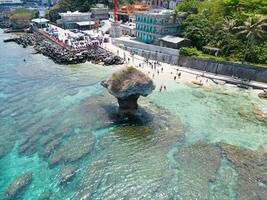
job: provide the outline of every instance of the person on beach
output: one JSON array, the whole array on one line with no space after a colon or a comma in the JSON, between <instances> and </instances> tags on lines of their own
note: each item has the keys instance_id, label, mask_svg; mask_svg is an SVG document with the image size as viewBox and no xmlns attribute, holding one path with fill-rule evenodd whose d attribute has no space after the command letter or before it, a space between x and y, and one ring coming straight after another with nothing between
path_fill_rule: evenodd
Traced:
<instances>
[{"instance_id":1,"label":"person on beach","mask_svg":"<svg viewBox=\"0 0 267 200\"><path fill-rule=\"evenodd\" d=\"M154 80L154 75L155 77L154 72L152 76Z\"/></svg>"},{"instance_id":2,"label":"person on beach","mask_svg":"<svg viewBox=\"0 0 267 200\"><path fill-rule=\"evenodd\" d=\"M175 75L174 77L174 81L175 81L177 77Z\"/></svg>"},{"instance_id":3,"label":"person on beach","mask_svg":"<svg viewBox=\"0 0 267 200\"><path fill-rule=\"evenodd\" d=\"M162 84L159 91L161 92L163 87Z\"/></svg>"},{"instance_id":4,"label":"person on beach","mask_svg":"<svg viewBox=\"0 0 267 200\"><path fill-rule=\"evenodd\" d=\"M164 90L166 90L166 86L164 86Z\"/></svg>"},{"instance_id":5,"label":"person on beach","mask_svg":"<svg viewBox=\"0 0 267 200\"><path fill-rule=\"evenodd\" d=\"M159 75L159 70L157 70L157 74Z\"/></svg>"},{"instance_id":6,"label":"person on beach","mask_svg":"<svg viewBox=\"0 0 267 200\"><path fill-rule=\"evenodd\" d=\"M163 72L163 66L161 69L161 72Z\"/></svg>"},{"instance_id":7,"label":"person on beach","mask_svg":"<svg viewBox=\"0 0 267 200\"><path fill-rule=\"evenodd\" d=\"M179 79L181 76L181 72L179 72L178 75Z\"/></svg>"}]
</instances>

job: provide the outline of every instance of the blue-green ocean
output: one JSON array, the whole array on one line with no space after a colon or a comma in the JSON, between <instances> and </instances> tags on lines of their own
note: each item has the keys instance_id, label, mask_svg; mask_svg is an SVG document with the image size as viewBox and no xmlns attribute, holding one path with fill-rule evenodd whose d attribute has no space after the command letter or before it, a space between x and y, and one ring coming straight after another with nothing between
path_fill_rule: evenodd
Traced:
<instances>
[{"instance_id":1,"label":"blue-green ocean","mask_svg":"<svg viewBox=\"0 0 267 200\"><path fill-rule=\"evenodd\" d=\"M101 66L88 63L75 65L58 65L46 57L35 53L32 48L23 48L14 43L3 43L3 39L11 37L1 32L0 37L0 199L16 199L35 200L41 199L66 200L86 199L99 200L138 199L173 200L228 200L233 199L248 200L267 199L267 101L259 98L251 91L238 89L232 86L212 86L208 88L194 88L182 83L178 84L174 83L165 92L159 92L158 88L149 96L139 100L142 112L139 120L129 122L116 120L117 102L99 83L110 76L116 67ZM26 181L22 177L31 172L31 178Z\"/></svg>"}]
</instances>

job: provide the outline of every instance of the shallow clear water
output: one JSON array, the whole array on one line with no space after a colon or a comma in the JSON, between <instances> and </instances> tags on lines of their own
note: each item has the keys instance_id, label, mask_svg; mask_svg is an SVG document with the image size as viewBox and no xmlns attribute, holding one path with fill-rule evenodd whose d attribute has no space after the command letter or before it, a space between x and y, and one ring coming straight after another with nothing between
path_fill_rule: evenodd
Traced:
<instances>
[{"instance_id":1,"label":"shallow clear water","mask_svg":"<svg viewBox=\"0 0 267 200\"><path fill-rule=\"evenodd\" d=\"M10 36L0 33L0 187L0 198L4 197L10 183L25 172L33 172L32 182L16 194L15 199L39 199L41 195L47 194L52 199L219 199L263 199L267 193L266 186L266 163L261 156L266 155L267 133L267 122L263 113L267 107L267 101L261 100L251 92L230 87L222 86L213 87L206 90L202 88L192 88L185 84L168 85L168 90L161 93L156 90L150 97L140 100L146 121L127 123L119 123L111 117L116 111L116 100L105 91L98 83L110 75L115 68L94 65L90 63L72 66L57 65L43 55L34 55L31 48L24 49L12 43L3 44L2 40ZM72 166L76 171L75 176L66 183L60 183L60 169ZM254 181L247 182L248 177L253 177ZM239 164L239 159L242 163L249 161L246 165Z\"/></svg>"}]
</instances>

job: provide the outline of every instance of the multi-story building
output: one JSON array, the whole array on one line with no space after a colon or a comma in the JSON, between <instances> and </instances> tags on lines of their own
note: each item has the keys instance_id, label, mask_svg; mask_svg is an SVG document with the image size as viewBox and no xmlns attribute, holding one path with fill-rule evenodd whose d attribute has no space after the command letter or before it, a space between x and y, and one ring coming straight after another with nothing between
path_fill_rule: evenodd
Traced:
<instances>
[{"instance_id":1,"label":"multi-story building","mask_svg":"<svg viewBox=\"0 0 267 200\"><path fill-rule=\"evenodd\" d=\"M148 5L152 8L162 8L171 9L175 9L175 8L177 4L178 3L184 1L182 0L143 0L142 2L147 4Z\"/></svg>"},{"instance_id":2,"label":"multi-story building","mask_svg":"<svg viewBox=\"0 0 267 200\"><path fill-rule=\"evenodd\" d=\"M96 7L95 8L91 8L91 16L93 19L100 20L105 20L109 19L109 8L103 4L96 4Z\"/></svg>"},{"instance_id":3,"label":"multi-story building","mask_svg":"<svg viewBox=\"0 0 267 200\"><path fill-rule=\"evenodd\" d=\"M159 39L167 35L177 35L180 33L181 25L180 19L176 17L176 16L172 10L151 10L153 11L141 12L137 12L135 13L136 19L136 36L137 40L150 44L159 44Z\"/></svg>"},{"instance_id":4,"label":"multi-story building","mask_svg":"<svg viewBox=\"0 0 267 200\"><path fill-rule=\"evenodd\" d=\"M65 13L59 13L61 19L57 20L57 24L63 27L63 28L70 29L78 28L80 26L90 26L94 24L91 20L91 14L92 13L88 12L83 13L78 11L75 12L71 12L69 11Z\"/></svg>"},{"instance_id":5,"label":"multi-story building","mask_svg":"<svg viewBox=\"0 0 267 200\"><path fill-rule=\"evenodd\" d=\"M15 5L22 4L22 1L20 0L0 0L0 5Z\"/></svg>"}]
</instances>

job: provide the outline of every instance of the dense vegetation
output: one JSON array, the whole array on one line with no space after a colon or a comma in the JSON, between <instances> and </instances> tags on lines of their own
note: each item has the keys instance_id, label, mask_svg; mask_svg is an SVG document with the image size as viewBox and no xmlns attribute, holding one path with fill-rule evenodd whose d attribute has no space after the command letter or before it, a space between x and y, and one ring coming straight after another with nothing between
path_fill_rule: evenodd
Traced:
<instances>
[{"instance_id":1,"label":"dense vegetation","mask_svg":"<svg viewBox=\"0 0 267 200\"><path fill-rule=\"evenodd\" d=\"M199 56L203 55L204 47L213 47L221 49L222 58L226 60L248 62L258 64L267 64L267 0L195 0L186 0L179 4L176 9L177 12L187 12L191 15L183 22L183 30L184 28L183 36L192 40L193 46L196 48L191 48L182 49L182 53L185 55L195 55Z\"/></svg>"},{"instance_id":2,"label":"dense vegetation","mask_svg":"<svg viewBox=\"0 0 267 200\"><path fill-rule=\"evenodd\" d=\"M10 17L12 21L21 20L30 21L30 20L39 16L39 12L36 10L31 10L24 8L21 8L14 10L11 12L11 16Z\"/></svg>"}]
</instances>

